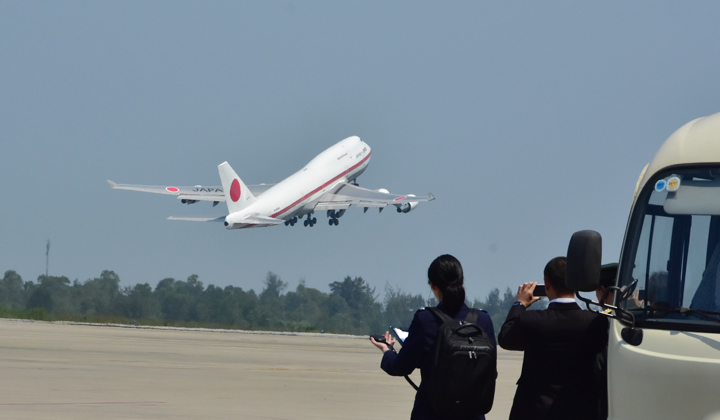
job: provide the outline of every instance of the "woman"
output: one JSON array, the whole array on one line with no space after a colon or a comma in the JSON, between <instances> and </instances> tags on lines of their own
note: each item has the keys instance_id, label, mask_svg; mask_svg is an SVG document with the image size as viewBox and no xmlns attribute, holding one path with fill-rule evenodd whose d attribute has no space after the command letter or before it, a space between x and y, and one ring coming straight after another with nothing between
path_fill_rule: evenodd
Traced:
<instances>
[{"instance_id":1,"label":"woman","mask_svg":"<svg viewBox=\"0 0 720 420\"><path fill-rule=\"evenodd\" d=\"M428 310L421 309L416 312L409 329L409 334L399 353L393 353L385 343L378 342L371 338L372 343L383 352L381 367L384 371L393 376L401 376L408 375L416 368L420 368L423 379L431 369L434 346L441 321ZM434 260L428 270L428 282L439 303L437 307L456 321L464 321L470 309L465 305L464 277L461 264L456 258L450 255L442 255ZM413 409L410 420L431 420L444 419L443 413L434 413L429 397L421 382L417 392ZM488 334L493 344L496 345L494 331L491 319L485 311L479 311L477 324ZM395 343L389 333L385 332L384 337L387 342ZM485 419L482 415L472 419Z\"/></svg>"}]
</instances>

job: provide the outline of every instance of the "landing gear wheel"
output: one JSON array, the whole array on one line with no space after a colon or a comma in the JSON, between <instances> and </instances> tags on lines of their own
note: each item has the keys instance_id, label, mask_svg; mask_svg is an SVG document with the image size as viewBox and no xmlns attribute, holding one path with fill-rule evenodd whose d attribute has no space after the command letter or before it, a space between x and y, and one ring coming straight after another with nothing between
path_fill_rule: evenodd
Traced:
<instances>
[{"instance_id":1,"label":"landing gear wheel","mask_svg":"<svg viewBox=\"0 0 720 420\"><path fill-rule=\"evenodd\" d=\"M329 219L328 221L330 226L333 226L334 224L334 219Z\"/></svg>"},{"instance_id":2,"label":"landing gear wheel","mask_svg":"<svg viewBox=\"0 0 720 420\"><path fill-rule=\"evenodd\" d=\"M309 224L309 221L307 220L304 221L304 225L306 228Z\"/></svg>"},{"instance_id":3,"label":"landing gear wheel","mask_svg":"<svg viewBox=\"0 0 720 420\"><path fill-rule=\"evenodd\" d=\"M312 222L313 225L317 223L317 219L315 217L314 219L313 217Z\"/></svg>"},{"instance_id":4,"label":"landing gear wheel","mask_svg":"<svg viewBox=\"0 0 720 420\"><path fill-rule=\"evenodd\" d=\"M334 222L335 226L338 226L339 224L339 219L335 219Z\"/></svg>"}]
</instances>

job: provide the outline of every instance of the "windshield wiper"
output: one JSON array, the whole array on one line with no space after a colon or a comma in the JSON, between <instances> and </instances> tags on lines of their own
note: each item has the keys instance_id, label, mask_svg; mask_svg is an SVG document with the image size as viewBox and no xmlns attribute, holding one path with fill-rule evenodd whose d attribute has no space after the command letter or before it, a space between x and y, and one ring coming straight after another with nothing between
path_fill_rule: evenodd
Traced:
<instances>
[{"instance_id":1,"label":"windshield wiper","mask_svg":"<svg viewBox=\"0 0 720 420\"><path fill-rule=\"evenodd\" d=\"M711 311L700 310L696 310L682 307L679 310L680 313L698 315L703 318L709 320L714 321L720 323L720 318L711 315L720 315L720 313Z\"/></svg>"},{"instance_id":2,"label":"windshield wiper","mask_svg":"<svg viewBox=\"0 0 720 420\"><path fill-rule=\"evenodd\" d=\"M645 312L657 313L661 317L668 313L677 313L689 315L695 315L701 318L719 323L720 323L720 318L712 315L720 316L720 312L716 312L703 310L698 310L684 307L678 308L660 307L648 306L641 309Z\"/></svg>"}]
</instances>

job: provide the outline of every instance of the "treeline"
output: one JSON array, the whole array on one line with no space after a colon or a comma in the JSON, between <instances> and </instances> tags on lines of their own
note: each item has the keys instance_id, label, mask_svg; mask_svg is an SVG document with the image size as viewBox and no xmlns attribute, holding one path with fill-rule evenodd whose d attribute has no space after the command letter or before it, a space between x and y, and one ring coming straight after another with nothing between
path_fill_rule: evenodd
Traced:
<instances>
[{"instance_id":1,"label":"treeline","mask_svg":"<svg viewBox=\"0 0 720 420\"><path fill-rule=\"evenodd\" d=\"M272 272L267 274L261 293L232 286L218 287L211 284L205 287L195 274L183 281L170 278L162 279L154 289L147 283L121 287L118 275L112 271L103 271L99 277L80 282L63 276L39 276L36 282L23 280L15 271L8 270L0 281L0 317L13 317L52 320L73 320L95 322L137 323L141 325L178 325L244 329L368 334L384 332L389 325L407 327L418 308L437 305L436 299L402 292L399 288L386 287L384 299L379 302L375 289L361 278L348 276L343 279L329 284L330 294L308 287L301 281L294 291L286 291L288 285ZM498 289L493 289L484 301L477 300L467 305L486 310L491 316L497 332L516 296L508 288L502 296Z\"/></svg>"}]
</instances>

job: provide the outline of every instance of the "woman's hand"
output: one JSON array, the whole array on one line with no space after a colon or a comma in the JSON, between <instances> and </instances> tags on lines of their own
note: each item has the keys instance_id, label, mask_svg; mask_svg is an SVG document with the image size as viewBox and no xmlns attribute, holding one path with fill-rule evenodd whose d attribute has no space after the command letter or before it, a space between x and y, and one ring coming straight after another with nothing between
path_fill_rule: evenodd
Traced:
<instances>
[{"instance_id":1,"label":"woman's hand","mask_svg":"<svg viewBox=\"0 0 720 420\"><path fill-rule=\"evenodd\" d=\"M385 343L393 344L397 341L392 337L388 331L387 331L382 335L385 339L386 343L379 342L375 340L375 339L371 337L370 340L372 343L374 345L384 353L385 352L390 350L390 347Z\"/></svg>"}]
</instances>

